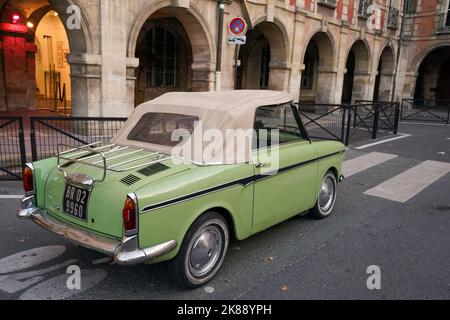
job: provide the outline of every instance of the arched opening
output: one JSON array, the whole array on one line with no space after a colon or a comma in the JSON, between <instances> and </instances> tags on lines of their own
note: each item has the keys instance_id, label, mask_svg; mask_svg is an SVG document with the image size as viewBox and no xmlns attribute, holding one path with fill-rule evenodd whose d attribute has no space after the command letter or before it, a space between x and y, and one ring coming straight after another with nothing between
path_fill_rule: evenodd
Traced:
<instances>
[{"instance_id":1,"label":"arched opening","mask_svg":"<svg viewBox=\"0 0 450 320\"><path fill-rule=\"evenodd\" d=\"M416 100L424 99L429 100L435 100L450 99L450 47L443 47L434 50L425 57L420 65L418 72L415 89L414 96Z\"/></svg>"},{"instance_id":2,"label":"arched opening","mask_svg":"<svg viewBox=\"0 0 450 320\"><path fill-rule=\"evenodd\" d=\"M327 34L323 32L319 32L312 37L306 49L303 62L304 68L302 72L301 81L300 96L299 101L303 102L320 103L330 103L332 99L332 90L335 73L333 71L332 73L334 56L333 52L334 48L333 43Z\"/></svg>"},{"instance_id":3,"label":"arched opening","mask_svg":"<svg viewBox=\"0 0 450 320\"><path fill-rule=\"evenodd\" d=\"M344 78L342 97L342 103L351 103L357 100L362 100L366 99L367 91L370 79L369 68L369 62L370 58L369 53L369 49L364 41L358 39L352 46L349 52L346 64L346 71Z\"/></svg>"},{"instance_id":4,"label":"arched opening","mask_svg":"<svg viewBox=\"0 0 450 320\"><path fill-rule=\"evenodd\" d=\"M236 84L236 89L265 89L282 90L284 87L284 82L286 78L285 72L286 58L286 48L283 33L275 23L269 22L262 22L247 33L247 43L239 48L239 58L240 64L237 69Z\"/></svg>"},{"instance_id":5,"label":"arched opening","mask_svg":"<svg viewBox=\"0 0 450 320\"><path fill-rule=\"evenodd\" d=\"M191 12L183 8L166 7L158 10L145 19L137 34L134 47L129 54L133 54L140 61L135 73L137 79L135 85L135 105L151 100L165 93L175 91L208 91L212 86L211 71L211 52L207 36L201 24ZM133 44L133 31L130 40Z\"/></svg>"},{"instance_id":6,"label":"arched opening","mask_svg":"<svg viewBox=\"0 0 450 320\"><path fill-rule=\"evenodd\" d=\"M353 86L355 70L355 56L353 52L354 51L350 51L346 64L346 72L344 76L344 80L342 98L342 103L350 104L352 101L353 90Z\"/></svg>"},{"instance_id":7,"label":"arched opening","mask_svg":"<svg viewBox=\"0 0 450 320\"><path fill-rule=\"evenodd\" d=\"M387 101L391 100L391 96L393 80L395 72L395 59L393 49L390 47L385 47L383 50L379 60L377 71L377 75L375 81L374 93L373 98L374 101Z\"/></svg>"},{"instance_id":8,"label":"arched opening","mask_svg":"<svg viewBox=\"0 0 450 320\"><path fill-rule=\"evenodd\" d=\"M79 106L81 114L88 107L86 80L79 79L75 80L71 79L71 66L68 60L69 53L88 53L88 45L85 34L85 22L77 17L77 27L69 30L63 21L74 21L67 11L70 3L65 0L16 0L12 1L5 1L1 9L0 22L0 40L1 44L0 63L3 67L0 71L0 110L18 110L52 109L63 112L63 102L55 103L55 97L62 99L64 84L66 88L66 99L69 112L71 103ZM72 98L72 92L76 92L76 98ZM78 6L78 10L82 9Z\"/></svg>"},{"instance_id":9,"label":"arched opening","mask_svg":"<svg viewBox=\"0 0 450 320\"><path fill-rule=\"evenodd\" d=\"M50 110L60 112L70 112L71 94L70 68L67 58L70 51L68 38L64 26L55 10L49 10L40 21L35 30L35 43L36 47L35 62L36 91L37 99L37 109ZM66 101L60 101L64 98L62 94L66 94ZM65 104L68 109L64 110Z\"/></svg>"},{"instance_id":10,"label":"arched opening","mask_svg":"<svg viewBox=\"0 0 450 320\"><path fill-rule=\"evenodd\" d=\"M188 38L184 29L179 21L173 18L160 18L148 20L144 26L139 37L136 52L136 57L139 58L140 64L136 71L137 79L135 90L135 104L138 105L143 102L153 99L164 93L172 91L192 91L192 71L190 67L192 63L192 57L190 45Z\"/></svg>"}]
</instances>

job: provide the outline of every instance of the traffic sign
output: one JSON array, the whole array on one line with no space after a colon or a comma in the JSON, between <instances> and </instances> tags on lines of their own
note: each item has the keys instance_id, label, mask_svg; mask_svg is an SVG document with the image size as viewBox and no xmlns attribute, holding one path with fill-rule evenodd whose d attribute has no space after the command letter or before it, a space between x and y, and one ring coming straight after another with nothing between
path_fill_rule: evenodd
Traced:
<instances>
[{"instance_id":1,"label":"traffic sign","mask_svg":"<svg viewBox=\"0 0 450 320\"><path fill-rule=\"evenodd\" d=\"M241 45L245 45L246 43L246 36L229 36L228 39L228 44Z\"/></svg>"},{"instance_id":2,"label":"traffic sign","mask_svg":"<svg viewBox=\"0 0 450 320\"><path fill-rule=\"evenodd\" d=\"M229 26L229 30L233 35L238 36L242 35L246 32L247 28L247 24L245 20L241 17L234 17L230 22Z\"/></svg>"}]
</instances>

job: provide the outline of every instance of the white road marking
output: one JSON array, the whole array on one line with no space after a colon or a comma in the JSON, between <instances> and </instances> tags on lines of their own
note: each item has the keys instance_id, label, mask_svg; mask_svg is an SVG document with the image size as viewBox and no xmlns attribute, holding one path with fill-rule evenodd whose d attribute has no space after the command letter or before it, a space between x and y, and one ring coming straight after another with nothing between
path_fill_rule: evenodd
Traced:
<instances>
[{"instance_id":1,"label":"white road marking","mask_svg":"<svg viewBox=\"0 0 450 320\"><path fill-rule=\"evenodd\" d=\"M0 199L20 199L24 198L24 195L0 195Z\"/></svg>"},{"instance_id":2,"label":"white road marking","mask_svg":"<svg viewBox=\"0 0 450 320\"><path fill-rule=\"evenodd\" d=\"M433 123L419 122L415 122L410 121L406 122L402 122L399 124L404 125L408 124L415 125L421 125L438 126L449 126L448 124L444 123Z\"/></svg>"},{"instance_id":3,"label":"white road marking","mask_svg":"<svg viewBox=\"0 0 450 320\"><path fill-rule=\"evenodd\" d=\"M74 289L72 290L67 287L67 280L70 275L68 274L62 274L46 281L42 282L26 291L20 296L19 300L60 300L69 298L95 286L106 278L107 272L101 269L85 269L81 271L81 289L79 290Z\"/></svg>"},{"instance_id":4,"label":"white road marking","mask_svg":"<svg viewBox=\"0 0 450 320\"><path fill-rule=\"evenodd\" d=\"M55 271L59 269L64 268L77 262L77 259L72 259L62 263L43 269L27 272L11 274L0 276L0 290L11 294L25 289L45 279L42 275Z\"/></svg>"},{"instance_id":5,"label":"white road marking","mask_svg":"<svg viewBox=\"0 0 450 320\"><path fill-rule=\"evenodd\" d=\"M365 194L398 202L405 203L433 183L450 172L450 163L441 162L428 160L423 162L416 166L396 176L365 192Z\"/></svg>"},{"instance_id":6,"label":"white road marking","mask_svg":"<svg viewBox=\"0 0 450 320\"><path fill-rule=\"evenodd\" d=\"M36 266L45 262L52 260L61 255L65 252L66 248L63 246L48 246L44 247L36 248L29 250L23 251L0 259L0 274L5 274L9 273L16 272Z\"/></svg>"},{"instance_id":7,"label":"white road marking","mask_svg":"<svg viewBox=\"0 0 450 320\"><path fill-rule=\"evenodd\" d=\"M371 147L389 142L406 138L412 136L408 134L398 134L400 135L396 137L383 140L368 144L354 148L357 150L361 150L366 149Z\"/></svg>"},{"instance_id":8,"label":"white road marking","mask_svg":"<svg viewBox=\"0 0 450 320\"><path fill-rule=\"evenodd\" d=\"M343 166L343 173L345 177L349 177L353 175L366 170L370 168L378 165L392 159L398 157L397 155L377 152L373 152L368 154L352 159L344 161Z\"/></svg>"}]
</instances>

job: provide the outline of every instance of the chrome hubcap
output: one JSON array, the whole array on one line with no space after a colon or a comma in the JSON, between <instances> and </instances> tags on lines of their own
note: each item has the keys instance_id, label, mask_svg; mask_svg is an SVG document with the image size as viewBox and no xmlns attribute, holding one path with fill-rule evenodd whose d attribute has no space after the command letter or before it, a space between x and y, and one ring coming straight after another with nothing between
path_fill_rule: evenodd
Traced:
<instances>
[{"instance_id":1,"label":"chrome hubcap","mask_svg":"<svg viewBox=\"0 0 450 320\"><path fill-rule=\"evenodd\" d=\"M324 181L320 192L319 199L319 203L321 211L326 213L330 210L333 205L335 193L335 184L332 178L330 177L326 177Z\"/></svg>"},{"instance_id":2,"label":"chrome hubcap","mask_svg":"<svg viewBox=\"0 0 450 320\"><path fill-rule=\"evenodd\" d=\"M189 266L190 272L197 277L201 277L211 271L219 259L222 249L223 237L218 227L214 226L208 226L200 232L194 240L190 251Z\"/></svg>"}]
</instances>

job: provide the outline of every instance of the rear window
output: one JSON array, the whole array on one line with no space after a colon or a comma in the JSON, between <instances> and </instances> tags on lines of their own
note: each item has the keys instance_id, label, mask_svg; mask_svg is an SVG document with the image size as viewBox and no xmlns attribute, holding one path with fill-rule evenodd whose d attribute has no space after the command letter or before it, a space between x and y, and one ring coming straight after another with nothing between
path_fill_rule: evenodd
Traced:
<instances>
[{"instance_id":1,"label":"rear window","mask_svg":"<svg viewBox=\"0 0 450 320\"><path fill-rule=\"evenodd\" d=\"M182 142L183 136L177 141L172 141L172 134L175 130L180 129L187 130L191 135L195 127L195 122L199 121L198 117L190 115L163 113L145 113L130 133L127 138L129 140L160 145L173 147Z\"/></svg>"}]
</instances>

